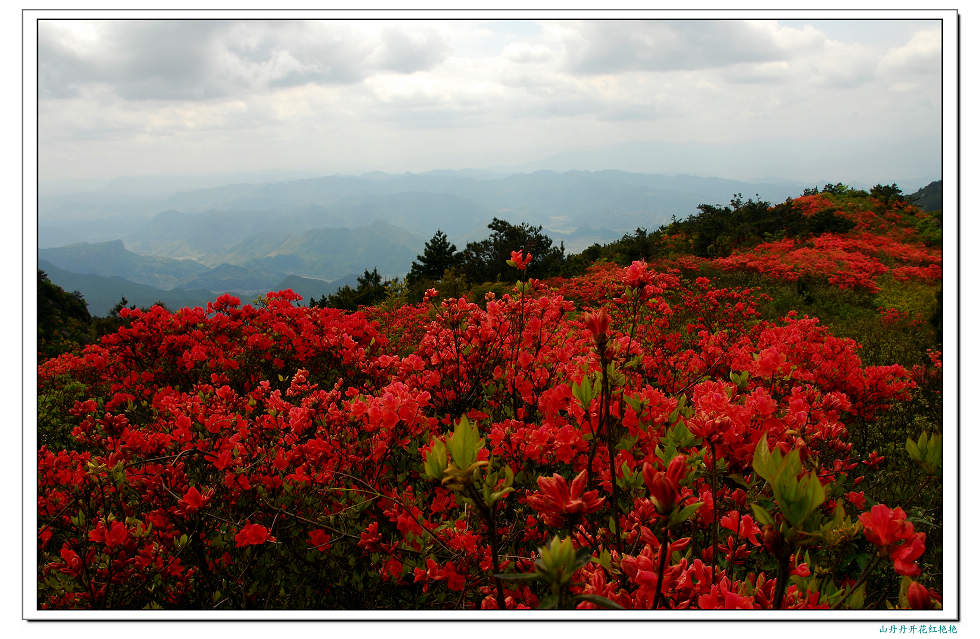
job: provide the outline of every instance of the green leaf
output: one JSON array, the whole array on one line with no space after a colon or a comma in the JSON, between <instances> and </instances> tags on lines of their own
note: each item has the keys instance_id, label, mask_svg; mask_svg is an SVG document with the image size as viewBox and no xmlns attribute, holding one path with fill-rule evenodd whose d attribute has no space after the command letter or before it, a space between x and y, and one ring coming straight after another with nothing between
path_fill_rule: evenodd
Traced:
<instances>
[{"instance_id":1,"label":"green leaf","mask_svg":"<svg viewBox=\"0 0 980 639\"><path fill-rule=\"evenodd\" d=\"M588 410L595 395L592 383L589 376L584 376L580 383L572 383L571 388L573 396L577 399L584 410Z\"/></svg>"},{"instance_id":2,"label":"green leaf","mask_svg":"<svg viewBox=\"0 0 980 639\"><path fill-rule=\"evenodd\" d=\"M452 458L453 462L458 468L465 469L475 462L479 451L483 446L483 441L479 436L476 426L464 415L457 424L453 434L446 443Z\"/></svg>"},{"instance_id":3,"label":"green leaf","mask_svg":"<svg viewBox=\"0 0 980 639\"><path fill-rule=\"evenodd\" d=\"M848 598L844 605L849 609L862 609L864 606L866 595L865 585L863 582Z\"/></svg>"},{"instance_id":4,"label":"green leaf","mask_svg":"<svg viewBox=\"0 0 980 639\"><path fill-rule=\"evenodd\" d=\"M543 576L536 572L530 572L528 573L498 573L494 575L497 578L509 581L529 581L539 579Z\"/></svg>"},{"instance_id":5,"label":"green leaf","mask_svg":"<svg viewBox=\"0 0 980 639\"><path fill-rule=\"evenodd\" d=\"M673 526L684 522L691 518L703 504L703 502L697 502L687 506L682 509L671 514L668 525Z\"/></svg>"},{"instance_id":6,"label":"green leaf","mask_svg":"<svg viewBox=\"0 0 980 639\"><path fill-rule=\"evenodd\" d=\"M752 466L756 473L772 485L777 469L769 449L766 436L763 436L759 441L754 452Z\"/></svg>"},{"instance_id":7,"label":"green leaf","mask_svg":"<svg viewBox=\"0 0 980 639\"><path fill-rule=\"evenodd\" d=\"M445 444L440 440L436 440L432 447L426 456L424 462L424 469L427 477L438 481L442 479L448 464L447 452Z\"/></svg>"},{"instance_id":8,"label":"green leaf","mask_svg":"<svg viewBox=\"0 0 980 639\"><path fill-rule=\"evenodd\" d=\"M628 435L622 437L616 445L616 449L621 450L627 451L631 451L634 447L638 441L638 437L632 437Z\"/></svg>"},{"instance_id":9,"label":"green leaf","mask_svg":"<svg viewBox=\"0 0 980 639\"><path fill-rule=\"evenodd\" d=\"M922 456L919 448L916 444L911 438L907 438L905 446L907 452L912 460L918 462L922 460Z\"/></svg>"},{"instance_id":10,"label":"green leaf","mask_svg":"<svg viewBox=\"0 0 980 639\"><path fill-rule=\"evenodd\" d=\"M757 503L751 503L751 507L756 520L765 525L775 526L775 522L769 512Z\"/></svg>"}]
</instances>

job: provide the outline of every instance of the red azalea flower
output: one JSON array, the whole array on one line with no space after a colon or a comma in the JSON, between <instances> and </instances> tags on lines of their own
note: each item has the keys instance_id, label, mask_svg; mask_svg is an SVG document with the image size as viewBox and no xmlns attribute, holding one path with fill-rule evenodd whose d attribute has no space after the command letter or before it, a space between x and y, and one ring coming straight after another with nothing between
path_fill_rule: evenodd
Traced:
<instances>
[{"instance_id":1,"label":"red azalea flower","mask_svg":"<svg viewBox=\"0 0 980 639\"><path fill-rule=\"evenodd\" d=\"M331 535L322 529L315 529L309 533L311 544L320 552L326 551L329 547Z\"/></svg>"},{"instance_id":2,"label":"red azalea flower","mask_svg":"<svg viewBox=\"0 0 980 639\"><path fill-rule=\"evenodd\" d=\"M125 545L128 540L128 529L124 523L117 521L113 521L105 535L105 544L110 547Z\"/></svg>"},{"instance_id":3,"label":"red azalea flower","mask_svg":"<svg viewBox=\"0 0 980 639\"><path fill-rule=\"evenodd\" d=\"M924 552L925 548L925 533L916 533L907 542L900 545L891 551L889 556L893 561L893 566L897 574L905 576L917 576L921 571L919 567L914 563Z\"/></svg>"},{"instance_id":4,"label":"red azalea flower","mask_svg":"<svg viewBox=\"0 0 980 639\"><path fill-rule=\"evenodd\" d=\"M645 285L650 284L653 280L653 274L649 271L647 262L638 260L632 262L630 266L625 269L623 279L625 284L633 288L639 288Z\"/></svg>"},{"instance_id":5,"label":"red azalea flower","mask_svg":"<svg viewBox=\"0 0 980 639\"><path fill-rule=\"evenodd\" d=\"M924 610L930 608L931 599L927 589L917 582L913 581L909 586L907 592L907 598L911 609Z\"/></svg>"},{"instance_id":6,"label":"red azalea flower","mask_svg":"<svg viewBox=\"0 0 980 639\"><path fill-rule=\"evenodd\" d=\"M525 256L523 256L523 250L511 251L511 260L516 268L521 271L526 270L527 267L533 256L529 253Z\"/></svg>"},{"instance_id":7,"label":"red azalea flower","mask_svg":"<svg viewBox=\"0 0 980 639\"><path fill-rule=\"evenodd\" d=\"M872 507L871 511L860 514L858 518L864 527L867 540L879 547L887 547L911 537L914 531L911 523L906 520L906 515L902 508L898 507L893 510L882 504L878 504Z\"/></svg>"},{"instance_id":8,"label":"red azalea flower","mask_svg":"<svg viewBox=\"0 0 980 639\"><path fill-rule=\"evenodd\" d=\"M654 471L650 463L645 463L642 470L644 481L651 495L651 499L658 513L665 514L672 511L680 497L680 482L687 474L686 456L677 454L672 460L665 471Z\"/></svg>"},{"instance_id":9,"label":"red azalea flower","mask_svg":"<svg viewBox=\"0 0 980 639\"><path fill-rule=\"evenodd\" d=\"M268 531L263 525L248 523L235 535L236 547L243 547L249 545L259 545L269 541L275 541L274 537L270 536Z\"/></svg>"},{"instance_id":10,"label":"red azalea flower","mask_svg":"<svg viewBox=\"0 0 980 639\"><path fill-rule=\"evenodd\" d=\"M857 509L862 510L864 509L866 504L866 500L863 492L857 492L851 491L845 495L848 501L852 503Z\"/></svg>"},{"instance_id":11,"label":"red azalea flower","mask_svg":"<svg viewBox=\"0 0 980 639\"><path fill-rule=\"evenodd\" d=\"M207 499L198 491L196 487L191 486L179 502L185 513L190 514L199 509L206 503Z\"/></svg>"},{"instance_id":12,"label":"red azalea flower","mask_svg":"<svg viewBox=\"0 0 980 639\"><path fill-rule=\"evenodd\" d=\"M82 561L79 555L68 547L65 543L59 553L66 566L62 570L65 574L76 575L80 574L82 567Z\"/></svg>"},{"instance_id":13,"label":"red azalea flower","mask_svg":"<svg viewBox=\"0 0 980 639\"><path fill-rule=\"evenodd\" d=\"M878 454L877 451L872 451L869 455L867 460L862 462L870 468L874 468L884 462L885 458L884 456Z\"/></svg>"},{"instance_id":14,"label":"red azalea flower","mask_svg":"<svg viewBox=\"0 0 980 639\"><path fill-rule=\"evenodd\" d=\"M598 490L585 492L586 482L586 474L583 470L572 481L570 486L562 475L555 474L551 477L538 477L537 481L540 491L527 496L527 503L538 512L539 512L547 525L560 528L563 524L565 516L592 513L599 509L605 498L598 498Z\"/></svg>"},{"instance_id":15,"label":"red azalea flower","mask_svg":"<svg viewBox=\"0 0 980 639\"><path fill-rule=\"evenodd\" d=\"M872 543L881 548L882 555L887 553L892 560L895 571L900 575L914 576L919 574L920 568L913 562L922 555L925 549L925 533L916 533L911 523L907 521L905 512L900 507L893 510L882 504L878 504L869 511L860 515L859 520L865 529L865 537Z\"/></svg>"},{"instance_id":16,"label":"red azalea flower","mask_svg":"<svg viewBox=\"0 0 980 639\"><path fill-rule=\"evenodd\" d=\"M584 319L585 326L592 336L597 339L603 336L607 333L610 322L610 317L604 308L595 312L587 314Z\"/></svg>"}]
</instances>

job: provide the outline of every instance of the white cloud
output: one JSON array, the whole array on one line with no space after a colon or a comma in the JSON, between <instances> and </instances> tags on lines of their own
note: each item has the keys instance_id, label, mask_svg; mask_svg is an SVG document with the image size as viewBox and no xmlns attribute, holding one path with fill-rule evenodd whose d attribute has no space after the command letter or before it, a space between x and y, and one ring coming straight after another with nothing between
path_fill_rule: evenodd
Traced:
<instances>
[{"instance_id":1,"label":"white cloud","mask_svg":"<svg viewBox=\"0 0 980 639\"><path fill-rule=\"evenodd\" d=\"M938 30L923 24L897 38L889 23L856 23L834 30L799 22L640 22L636 21L454 22L80 22L42 22L39 49L41 164L45 176L99 172L207 170L217 165L312 170L413 170L522 163L577 147L643 140L670 140L695 146L724 141L745 150L742 166L773 164L753 149L759 140L781 140L803 159L812 140L829 134L874 142L909 135L938 138ZM812 164L833 162L824 151Z\"/></svg>"},{"instance_id":2,"label":"white cloud","mask_svg":"<svg viewBox=\"0 0 980 639\"><path fill-rule=\"evenodd\" d=\"M882 72L891 75L902 75L911 74L937 77L940 70L942 41L940 32L936 29L919 31L903 46L889 49L882 59L879 67Z\"/></svg>"}]
</instances>

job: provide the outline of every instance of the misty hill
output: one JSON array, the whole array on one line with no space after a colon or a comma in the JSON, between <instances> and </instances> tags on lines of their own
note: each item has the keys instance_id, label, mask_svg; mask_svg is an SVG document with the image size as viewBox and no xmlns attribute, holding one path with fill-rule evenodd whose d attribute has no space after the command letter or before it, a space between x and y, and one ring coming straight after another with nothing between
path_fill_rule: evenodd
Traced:
<instances>
[{"instance_id":1,"label":"misty hill","mask_svg":"<svg viewBox=\"0 0 980 639\"><path fill-rule=\"evenodd\" d=\"M194 290L177 289L166 290L138 283L116 276L109 277L92 274L75 273L60 268L45 260L39 260L38 268L46 272L50 281L67 291L79 291L84 297L90 313L97 316L104 316L124 297L132 304L143 307L162 302L172 310L184 307L204 306L216 298L214 292L202 289Z\"/></svg>"},{"instance_id":2,"label":"misty hill","mask_svg":"<svg viewBox=\"0 0 980 639\"><path fill-rule=\"evenodd\" d=\"M541 171L519 174L499 174L469 171L436 171L418 174L373 173L356 176L333 176L262 183L239 183L135 200L127 189L114 204L105 201L112 196L104 190L97 194L105 212L130 211L128 220L94 213L92 193L80 195L85 202L73 216L68 195L42 199L39 208L39 245L45 247L65 244L67 235L61 229L72 225L73 241L122 238L132 251L164 256L194 258L213 267L230 260L220 253L254 235L268 233L291 234L312 228L361 226L379 220L427 237L441 227L457 245L480 238L492 217L543 226L556 240L565 240L569 250L579 250L593 242L617 237L639 226L655 228L673 216L686 217L701 203L727 203L734 192L778 202L800 193L804 185L788 181L752 182L678 175L656 175L615 171Z\"/></svg>"},{"instance_id":3,"label":"misty hill","mask_svg":"<svg viewBox=\"0 0 980 639\"><path fill-rule=\"evenodd\" d=\"M400 276L407 272L412 261L424 246L426 238L408 232L398 227L381 222L375 222L368 226L357 228L321 228L290 235L274 246L263 245L261 255L258 250L250 255L239 248L233 253L244 266L262 271L276 271L330 280L369 268L376 268L385 276ZM253 249L258 248L259 242L251 241L246 244Z\"/></svg>"},{"instance_id":4,"label":"misty hill","mask_svg":"<svg viewBox=\"0 0 980 639\"><path fill-rule=\"evenodd\" d=\"M907 196L907 200L913 204L928 212L934 211L942 209L942 180L932 182L914 193Z\"/></svg>"},{"instance_id":5,"label":"misty hill","mask_svg":"<svg viewBox=\"0 0 980 639\"><path fill-rule=\"evenodd\" d=\"M544 226L548 230L569 232L580 226L604 227L612 231L630 230L638 225L656 226L669 220L672 215L687 216L702 202L726 202L736 192L777 202L799 194L803 185L791 182L754 183L714 178L639 174L620 171L546 171L509 175L484 175L467 172L440 171L427 173L398 175L375 173L358 176L336 176L263 184L232 185L177 194L167 201L168 207L188 212L204 212L210 209L238 211L276 210L280 212L319 207L343 222L382 220L424 234L436 225L462 240L473 231L480 232L493 216Z\"/></svg>"},{"instance_id":6,"label":"misty hill","mask_svg":"<svg viewBox=\"0 0 980 639\"><path fill-rule=\"evenodd\" d=\"M285 273L267 269L258 269L229 264L225 263L199 274L181 283L183 288L201 288L214 291L266 292L273 289L277 282L285 277Z\"/></svg>"},{"instance_id":7,"label":"misty hill","mask_svg":"<svg viewBox=\"0 0 980 639\"><path fill-rule=\"evenodd\" d=\"M128 250L120 240L98 243L79 243L63 247L39 249L39 258L67 272L106 277L120 277L130 282L161 290L180 289L201 289L213 292L233 292L246 295L271 291L287 276L295 275L322 281L340 280L368 268L376 268L387 276L403 276L426 240L394 225L378 222L356 228L314 228L292 233L269 229L247 237L232 246L228 240L243 237L242 228L248 228L247 222L235 227L230 215L189 214L166 212L154 218L152 228L158 230L159 243L154 245L162 251L172 250L180 254L178 247L200 253L209 248L214 251L206 254L210 267L194 260L144 255ZM181 222L186 219L192 221L183 232ZM322 291L319 296L333 291Z\"/></svg>"},{"instance_id":8,"label":"misty hill","mask_svg":"<svg viewBox=\"0 0 980 639\"><path fill-rule=\"evenodd\" d=\"M162 257L141 255L126 249L120 239L101 243L78 243L56 248L39 249L38 257L64 270L82 274L106 276L125 276L129 281L162 289L174 288L183 282L207 270L206 266L190 260L179 260Z\"/></svg>"}]
</instances>

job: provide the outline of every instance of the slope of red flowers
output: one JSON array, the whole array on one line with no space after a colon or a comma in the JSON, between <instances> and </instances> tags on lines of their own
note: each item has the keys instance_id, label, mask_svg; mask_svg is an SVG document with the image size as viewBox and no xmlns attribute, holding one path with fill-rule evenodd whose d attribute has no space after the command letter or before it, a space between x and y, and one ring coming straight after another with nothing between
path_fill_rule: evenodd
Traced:
<instances>
[{"instance_id":1,"label":"slope of red flowers","mask_svg":"<svg viewBox=\"0 0 980 639\"><path fill-rule=\"evenodd\" d=\"M714 259L710 262L726 271L743 270L755 271L777 279L795 281L803 277L811 277L826 281L840 288L876 292L880 290L877 280L886 274L898 281L913 279L931 282L941 281L942 275L942 252L915 241L916 230L908 221L922 218L924 214L916 208L901 201L886 204L871 198L866 201L837 201L827 194L817 194L794 199L794 206L807 217L823 211L831 211L854 222L856 229L845 234L827 233L808 239L790 239L760 244L750 249L736 251L727 257Z\"/></svg>"},{"instance_id":2,"label":"slope of red flowers","mask_svg":"<svg viewBox=\"0 0 980 639\"><path fill-rule=\"evenodd\" d=\"M354 313L300 306L292 291L271 293L256 307L224 295L206 309L126 311L130 324L78 354L66 354L38 366L39 392L55 392L69 379L84 383L87 400L75 402L72 451L38 450L38 605L45 608L291 608L386 607L426 608L863 608L866 572L854 560L893 562L897 576L916 577L925 541L901 509L877 503L862 491L862 476L881 460L856 456L848 432L905 399L916 383L901 366L865 366L854 340L832 336L817 319L790 314L776 322L759 320L757 291L716 287L704 276L692 281L638 262L625 269L607 265L570 280L519 282L512 294L483 300L451 299ZM833 273L838 285L870 287L887 268L915 277L941 276L941 259L928 250L859 231L847 237L821 236L800 247L791 241L770 244L717 262L727 268L758 268L787 279L805 272ZM908 595L922 606L939 607L941 595L913 582Z\"/></svg>"}]
</instances>

